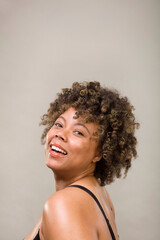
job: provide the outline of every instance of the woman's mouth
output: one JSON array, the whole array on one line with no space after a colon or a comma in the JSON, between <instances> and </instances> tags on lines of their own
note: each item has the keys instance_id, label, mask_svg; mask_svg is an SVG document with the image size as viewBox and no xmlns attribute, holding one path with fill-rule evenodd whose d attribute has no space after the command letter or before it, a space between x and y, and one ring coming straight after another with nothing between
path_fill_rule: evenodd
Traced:
<instances>
[{"instance_id":1,"label":"woman's mouth","mask_svg":"<svg viewBox=\"0 0 160 240\"><path fill-rule=\"evenodd\" d=\"M49 155L54 158L62 158L66 156L67 155L67 151L61 146L59 144L53 143L51 145L50 143Z\"/></svg>"},{"instance_id":2,"label":"woman's mouth","mask_svg":"<svg viewBox=\"0 0 160 240\"><path fill-rule=\"evenodd\" d=\"M50 147L52 151L57 151L55 152L61 153L65 155L67 155L67 152L60 148L54 145L51 145Z\"/></svg>"}]
</instances>

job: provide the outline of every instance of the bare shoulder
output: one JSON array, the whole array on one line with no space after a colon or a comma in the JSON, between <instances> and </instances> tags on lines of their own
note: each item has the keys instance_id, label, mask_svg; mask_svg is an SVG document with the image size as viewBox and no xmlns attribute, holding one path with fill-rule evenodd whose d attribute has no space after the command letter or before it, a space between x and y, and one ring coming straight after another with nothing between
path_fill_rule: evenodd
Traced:
<instances>
[{"instance_id":1,"label":"bare shoulder","mask_svg":"<svg viewBox=\"0 0 160 240\"><path fill-rule=\"evenodd\" d=\"M43 212L42 222L41 229L45 240L46 239L57 239L55 240L62 239L60 240L67 239L78 239L76 240L82 239L91 240L89 239L97 240L97 233L95 227L92 226L92 222L89 220L90 216L88 207L88 203L86 206L86 196L83 192L78 189L74 189L70 188L66 188L59 191L54 194L46 201Z\"/></svg>"},{"instance_id":2,"label":"bare shoulder","mask_svg":"<svg viewBox=\"0 0 160 240\"><path fill-rule=\"evenodd\" d=\"M83 202L83 197L81 191L77 190L79 189L74 189L74 190L69 187L62 190L58 191L51 196L46 202L44 206L44 212L48 215L50 215L51 214L53 218L53 213L56 214L60 215L62 214L63 216L63 211L68 212L68 214L71 214L73 209L74 211L79 208L84 206ZM81 204L78 204L79 203Z\"/></svg>"}]
</instances>

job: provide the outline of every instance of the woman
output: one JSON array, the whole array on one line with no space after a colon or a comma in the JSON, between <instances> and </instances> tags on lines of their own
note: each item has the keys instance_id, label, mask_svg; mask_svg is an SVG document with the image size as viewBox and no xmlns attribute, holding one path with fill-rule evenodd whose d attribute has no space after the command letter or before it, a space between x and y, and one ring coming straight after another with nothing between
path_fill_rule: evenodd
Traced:
<instances>
[{"instance_id":1,"label":"woman","mask_svg":"<svg viewBox=\"0 0 160 240\"><path fill-rule=\"evenodd\" d=\"M99 82L87 82L79 83L75 82L70 89L63 89L56 100L50 104L47 114L43 114L41 124L46 126L42 135L42 143L45 143L46 165L53 171L56 185L56 191L46 202L44 206L43 213L41 217L32 231L25 239L58 240L74 239L79 240L105 240L118 239L118 235L115 220L115 214L113 205L109 196L104 186L113 182L116 177L120 179L122 169L125 177L131 165L131 159L137 155L136 148L135 128L138 127L133 114L134 109L126 97L120 97L118 92L101 87Z\"/></svg>"}]
</instances>

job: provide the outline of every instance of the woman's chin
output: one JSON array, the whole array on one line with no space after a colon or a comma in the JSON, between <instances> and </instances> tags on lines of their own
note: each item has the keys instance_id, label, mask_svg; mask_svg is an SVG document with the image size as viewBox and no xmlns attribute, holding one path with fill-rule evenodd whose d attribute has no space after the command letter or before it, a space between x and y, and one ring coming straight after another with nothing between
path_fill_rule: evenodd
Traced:
<instances>
[{"instance_id":1,"label":"woman's chin","mask_svg":"<svg viewBox=\"0 0 160 240\"><path fill-rule=\"evenodd\" d=\"M56 167L55 164L55 160L50 158L46 158L46 162L45 162L47 167L51 169L54 169Z\"/></svg>"},{"instance_id":2,"label":"woman's chin","mask_svg":"<svg viewBox=\"0 0 160 240\"><path fill-rule=\"evenodd\" d=\"M47 167L51 169L53 171L60 170L61 169L63 164L62 165L62 161L59 160L61 159L54 158L56 159L52 158L48 157L50 158L46 158L46 162L45 162Z\"/></svg>"}]
</instances>

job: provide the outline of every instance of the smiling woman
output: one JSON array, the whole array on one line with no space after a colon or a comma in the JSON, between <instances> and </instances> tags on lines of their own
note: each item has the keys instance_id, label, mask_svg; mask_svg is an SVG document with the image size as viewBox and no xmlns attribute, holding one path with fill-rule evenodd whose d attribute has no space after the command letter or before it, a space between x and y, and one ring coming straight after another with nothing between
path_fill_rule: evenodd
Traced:
<instances>
[{"instance_id":1,"label":"smiling woman","mask_svg":"<svg viewBox=\"0 0 160 240\"><path fill-rule=\"evenodd\" d=\"M76 180L80 179L88 174L93 174L95 167L95 163L101 159L101 155L98 151L98 140L94 139L93 136L97 129L96 124L92 123L86 123L85 125L81 123L81 118L75 118L77 112L74 108L69 108L57 119L55 123L47 133L47 137L45 150L46 156L46 165L52 169L54 173L55 178L60 177L66 180L66 185L68 185Z\"/></svg>"},{"instance_id":2,"label":"smiling woman","mask_svg":"<svg viewBox=\"0 0 160 240\"><path fill-rule=\"evenodd\" d=\"M46 165L53 171L56 184L56 191L45 203L42 215L33 230L25 239L35 239L48 240L52 239L59 240L73 239L80 240L80 239L91 240L118 239L118 235L115 220L114 208L107 191L104 186L113 182L116 177L119 178L124 168L124 177L131 166L131 159L137 155L136 146L135 129L139 126L135 121L133 113L134 109L126 97L120 97L118 92L101 87L99 82L90 82L76 83L72 84L72 88L63 89L55 101L51 103L47 113L43 115L41 124L46 126L42 135L42 143L45 143L45 147Z\"/></svg>"}]
</instances>

